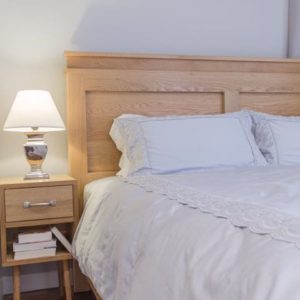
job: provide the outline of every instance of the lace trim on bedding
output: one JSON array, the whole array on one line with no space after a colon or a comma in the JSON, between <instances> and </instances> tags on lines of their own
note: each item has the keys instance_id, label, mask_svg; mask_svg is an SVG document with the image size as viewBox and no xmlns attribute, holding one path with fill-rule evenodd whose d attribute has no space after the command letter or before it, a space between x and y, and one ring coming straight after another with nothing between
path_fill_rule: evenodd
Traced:
<instances>
[{"instance_id":1,"label":"lace trim on bedding","mask_svg":"<svg viewBox=\"0 0 300 300\"><path fill-rule=\"evenodd\" d=\"M121 151L123 151L127 157L130 163L128 165L128 174L134 174L137 172L142 175L147 175L151 174L151 170L150 163L148 157L148 153L145 145L143 133L140 125L133 121L129 120L119 119L117 122L123 133L123 135L127 141L122 147Z\"/></svg>"},{"instance_id":2,"label":"lace trim on bedding","mask_svg":"<svg viewBox=\"0 0 300 300\"><path fill-rule=\"evenodd\" d=\"M257 143L265 158L269 164L275 164L273 165L279 164L278 149L276 145L276 141L274 137L270 122L274 121L289 122L300 122L300 116L285 116L275 115L264 113L249 110L245 109L244 111L250 114L255 125L255 138Z\"/></svg>"},{"instance_id":3,"label":"lace trim on bedding","mask_svg":"<svg viewBox=\"0 0 300 300\"><path fill-rule=\"evenodd\" d=\"M184 186L166 179L161 176L155 176L143 176L122 178L124 182L138 186L144 189L148 192L154 192L165 196L169 199L194 209L198 209L202 212L211 214L217 217L228 219L235 227L245 227L257 234L267 234L275 239L287 242L294 243L300 250L300 218L283 213L275 211L268 207L250 203L243 203L223 197L201 193L199 190Z\"/></svg>"},{"instance_id":4,"label":"lace trim on bedding","mask_svg":"<svg viewBox=\"0 0 300 300\"><path fill-rule=\"evenodd\" d=\"M267 120L262 120L256 124L255 137L256 135L256 141L267 162L270 164L278 164L278 153L270 122L266 121Z\"/></svg>"}]
</instances>

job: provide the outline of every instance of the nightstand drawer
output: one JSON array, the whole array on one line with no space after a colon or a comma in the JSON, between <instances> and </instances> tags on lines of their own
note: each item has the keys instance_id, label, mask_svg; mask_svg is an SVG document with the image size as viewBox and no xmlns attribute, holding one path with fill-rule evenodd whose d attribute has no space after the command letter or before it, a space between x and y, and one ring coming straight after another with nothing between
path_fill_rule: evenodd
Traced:
<instances>
[{"instance_id":1,"label":"nightstand drawer","mask_svg":"<svg viewBox=\"0 0 300 300\"><path fill-rule=\"evenodd\" d=\"M30 188L9 189L5 190L5 208L6 222L26 221L68 217L73 217L73 194L72 185L66 185L64 186L54 186Z\"/></svg>"}]
</instances>

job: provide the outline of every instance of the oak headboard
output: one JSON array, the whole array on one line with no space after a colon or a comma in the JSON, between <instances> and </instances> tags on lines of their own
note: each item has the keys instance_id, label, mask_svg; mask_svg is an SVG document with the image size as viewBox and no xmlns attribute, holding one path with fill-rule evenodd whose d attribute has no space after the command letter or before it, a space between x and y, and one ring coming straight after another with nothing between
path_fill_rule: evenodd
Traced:
<instances>
[{"instance_id":1,"label":"oak headboard","mask_svg":"<svg viewBox=\"0 0 300 300\"><path fill-rule=\"evenodd\" d=\"M70 174L78 180L80 196L84 185L94 179L114 175L118 169L118 162L120 154L116 149L108 134L113 118L123 113L132 113L148 115L209 114L237 111L243 108L247 108L265 112L287 115L300 115L300 60L284 59L258 59L182 56L172 56L113 54L66 52L67 68L66 72L67 78L68 144Z\"/></svg>"}]
</instances>

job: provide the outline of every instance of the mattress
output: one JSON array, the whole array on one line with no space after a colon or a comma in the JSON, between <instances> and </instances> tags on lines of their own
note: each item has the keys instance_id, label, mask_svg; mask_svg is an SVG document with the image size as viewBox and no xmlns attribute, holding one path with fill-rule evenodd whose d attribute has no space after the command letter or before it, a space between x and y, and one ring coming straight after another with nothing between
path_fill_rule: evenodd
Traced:
<instances>
[{"instance_id":1,"label":"mattress","mask_svg":"<svg viewBox=\"0 0 300 300\"><path fill-rule=\"evenodd\" d=\"M300 167L270 167L261 167L215 170L158 176L137 176L128 178L112 177L94 181L85 187L85 208L73 242L73 251L84 274L88 276L97 290L104 300L197 300L300 300L300 257L299 244L300 226Z\"/></svg>"}]
</instances>

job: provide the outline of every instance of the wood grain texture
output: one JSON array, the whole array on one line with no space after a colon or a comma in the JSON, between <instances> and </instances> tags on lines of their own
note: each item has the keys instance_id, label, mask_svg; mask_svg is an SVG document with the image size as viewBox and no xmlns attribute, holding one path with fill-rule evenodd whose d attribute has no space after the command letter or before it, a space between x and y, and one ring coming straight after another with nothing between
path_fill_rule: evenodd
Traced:
<instances>
[{"instance_id":1,"label":"wood grain texture","mask_svg":"<svg viewBox=\"0 0 300 300\"><path fill-rule=\"evenodd\" d=\"M13 228L24 227L29 226L28 224L30 223L30 226L39 226L44 225L46 225L50 223L54 225L55 224L69 223L73 223L75 220L74 216L70 217L65 217L61 218L41 219L26 221L21 221L11 222L5 223L5 227L8 229L9 228Z\"/></svg>"},{"instance_id":2,"label":"wood grain texture","mask_svg":"<svg viewBox=\"0 0 300 300\"><path fill-rule=\"evenodd\" d=\"M58 278L59 286L59 291L60 297L63 297L65 293L64 289L63 272L63 266L60 260L59 262L58 260L57 265Z\"/></svg>"},{"instance_id":3,"label":"wood grain texture","mask_svg":"<svg viewBox=\"0 0 300 300\"><path fill-rule=\"evenodd\" d=\"M67 175L61 175L63 174L59 175L51 175L51 179L36 179L26 180L25 181L23 177L0 177L0 186L4 186L4 185L8 188L13 188L24 187L25 184L27 188L28 187L33 187L44 186L63 185L71 183L75 183L76 181L75 179Z\"/></svg>"},{"instance_id":4,"label":"wood grain texture","mask_svg":"<svg viewBox=\"0 0 300 300\"><path fill-rule=\"evenodd\" d=\"M125 112L153 116L159 116L169 114L177 115L179 110L185 114L196 114L200 108L203 113L222 113L224 105L223 102L224 97L223 93L158 93L152 92L148 93L140 92L125 93L115 92L91 92L86 95L87 129L87 140L88 172L107 171L117 171L120 154L114 145L109 135L109 131L112 124L113 119Z\"/></svg>"},{"instance_id":5,"label":"wood grain texture","mask_svg":"<svg viewBox=\"0 0 300 300\"><path fill-rule=\"evenodd\" d=\"M203 56L169 55L138 54L120 53L102 53L80 52L76 52L66 51L65 55L67 59L67 68L84 68L107 69L126 69L169 70L180 70L213 71L238 72L249 72L253 71L258 72L275 72L279 69L283 72L294 72L299 73L300 69L300 64L298 59L283 59L256 57L219 57Z\"/></svg>"},{"instance_id":6,"label":"wood grain texture","mask_svg":"<svg viewBox=\"0 0 300 300\"><path fill-rule=\"evenodd\" d=\"M265 112L286 115L300 115L300 60L294 59L203 57L191 56L132 54L121 54L74 52L66 52L67 70L66 68L67 87L68 135L69 165L71 175L78 180L79 206L79 212L83 211L82 198L84 185L93 180L100 178L114 175L118 169L118 163L120 155L109 136L109 132L113 119L119 115L126 113L142 114L151 116L160 115L212 114L237 111L243 108L248 108Z\"/></svg>"},{"instance_id":7,"label":"wood grain texture","mask_svg":"<svg viewBox=\"0 0 300 300\"><path fill-rule=\"evenodd\" d=\"M20 282L20 266L14 266L13 269L13 294L14 300L20 300L20 289L21 291Z\"/></svg>"},{"instance_id":8,"label":"wood grain texture","mask_svg":"<svg viewBox=\"0 0 300 300\"><path fill-rule=\"evenodd\" d=\"M14 257L13 253L9 253L6 257L6 261L2 263L2 266L9 267L14 266L27 265L40 263L44 263L57 261L72 260L73 257L71 255L67 250L57 250L55 256L43 257L38 258L26 259L15 260Z\"/></svg>"},{"instance_id":9,"label":"wood grain texture","mask_svg":"<svg viewBox=\"0 0 300 300\"><path fill-rule=\"evenodd\" d=\"M72 296L69 274L69 260L73 259L70 253L62 247L58 247L54 256L15 260L12 245L17 233L29 229L37 231L41 229L49 228L49 225L57 224L64 235L70 238L73 234L79 220L77 197L76 179L63 175L59 175L43 180L25 180L22 178L0 178L0 199L1 243L1 265L7 267L13 267L13 282L14 286L13 293L13 300L20 299L20 266L25 265L43 263L55 261L62 262L63 270L63 277L66 299L71 300ZM50 200L57 200L56 207L35 207L27 209L23 208L23 201L30 201L32 204L40 202L47 202Z\"/></svg>"},{"instance_id":10,"label":"wood grain texture","mask_svg":"<svg viewBox=\"0 0 300 300\"><path fill-rule=\"evenodd\" d=\"M30 188L7 189L5 192L5 200L6 222L12 222L32 220L54 219L73 216L73 196L72 185L67 185L65 186L42 187ZM56 205L54 206L24 208L23 205L26 200L32 204L41 203L47 203L52 200L56 200Z\"/></svg>"},{"instance_id":11,"label":"wood grain texture","mask_svg":"<svg viewBox=\"0 0 300 300\"><path fill-rule=\"evenodd\" d=\"M268 92L270 93L262 93L258 95L255 93L241 93L240 96L241 106L248 109L275 114L290 116L293 115L299 115L300 111L300 93L274 93Z\"/></svg>"},{"instance_id":12,"label":"wood grain texture","mask_svg":"<svg viewBox=\"0 0 300 300\"><path fill-rule=\"evenodd\" d=\"M63 273L63 278L65 294L65 299L68 300L72 300L72 293L71 289L70 280L69 263L68 260L64 260L60 263L62 263Z\"/></svg>"},{"instance_id":13,"label":"wood grain texture","mask_svg":"<svg viewBox=\"0 0 300 300\"><path fill-rule=\"evenodd\" d=\"M245 108L249 108L271 113L279 113L285 115L300 115L300 59L246 58L204 57L193 56L116 54L104 53L66 52L67 66L67 88L69 164L71 175L79 180L80 212L82 208L82 198L83 186L90 181L99 178L114 175L118 169L118 161L120 156L109 136L109 131L113 118L123 113L143 114L152 116L157 115L211 114L235 111Z\"/></svg>"},{"instance_id":14,"label":"wood grain texture","mask_svg":"<svg viewBox=\"0 0 300 300\"><path fill-rule=\"evenodd\" d=\"M0 216L1 234L1 239L0 237L1 245L1 262L2 266L3 264L7 259L7 235L6 231L5 212L5 206L4 197L5 189L3 185L0 185Z\"/></svg>"},{"instance_id":15,"label":"wood grain texture","mask_svg":"<svg viewBox=\"0 0 300 300\"><path fill-rule=\"evenodd\" d=\"M73 258L67 250L58 249L56 255L51 257L45 257L33 259L19 260L14 260L11 245L16 233L19 228L23 230L28 227L44 228L51 224L65 224L68 229L68 236L71 237L75 229L74 228L78 223L77 183L75 179L69 176L60 175L58 176L53 176L49 179L41 180L26 180L17 177L13 178L0 178L0 195L1 249L1 262L2 266L13 266L36 263L41 263L51 261L69 260ZM47 201L51 199L58 199L58 206L54 207L53 211L49 212L48 207L44 209L37 208L26 210L22 208L23 200L29 200L33 202Z\"/></svg>"}]
</instances>

